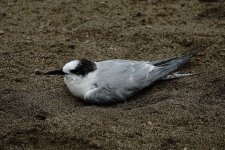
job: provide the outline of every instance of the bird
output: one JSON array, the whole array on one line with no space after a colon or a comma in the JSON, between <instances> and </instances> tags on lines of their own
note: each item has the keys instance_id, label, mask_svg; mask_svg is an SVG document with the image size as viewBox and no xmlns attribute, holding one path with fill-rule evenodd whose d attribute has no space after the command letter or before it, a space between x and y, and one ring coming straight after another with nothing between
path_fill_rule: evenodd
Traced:
<instances>
[{"instance_id":1,"label":"bird","mask_svg":"<svg viewBox=\"0 0 225 150\"><path fill-rule=\"evenodd\" d=\"M145 88L150 86L155 82L161 80L165 80L174 79L187 76L196 75L192 73L181 74L175 71L184 64L188 62L192 56L193 56L197 53L196 50L191 50L177 57L155 61L141 61L121 59L115 59L99 61L94 62L86 59L73 60L65 64L62 69L50 71L43 73L45 75L64 75L64 81L68 89L72 94L74 96L88 103L95 104L107 104L123 102L129 99L129 98Z\"/></svg>"}]
</instances>

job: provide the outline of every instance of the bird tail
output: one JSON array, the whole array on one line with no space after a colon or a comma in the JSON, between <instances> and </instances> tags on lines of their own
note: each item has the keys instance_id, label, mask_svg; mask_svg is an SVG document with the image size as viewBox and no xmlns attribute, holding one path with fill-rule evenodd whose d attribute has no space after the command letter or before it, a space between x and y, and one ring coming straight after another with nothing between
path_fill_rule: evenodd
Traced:
<instances>
[{"instance_id":1,"label":"bird tail","mask_svg":"<svg viewBox=\"0 0 225 150\"><path fill-rule=\"evenodd\" d=\"M176 66L178 67L190 60L190 58L197 54L197 51L196 50L192 50L190 51L189 51L178 57L173 58L165 60L163 60L154 64L156 66L161 67L172 66Z\"/></svg>"},{"instance_id":2,"label":"bird tail","mask_svg":"<svg viewBox=\"0 0 225 150\"><path fill-rule=\"evenodd\" d=\"M158 77L163 78L167 75L173 72L183 65L184 64L190 60L190 58L197 54L199 52L196 50L192 50L190 51L189 51L178 57L173 58L159 61L154 63L154 67L155 66L157 67L159 72Z\"/></svg>"}]
</instances>

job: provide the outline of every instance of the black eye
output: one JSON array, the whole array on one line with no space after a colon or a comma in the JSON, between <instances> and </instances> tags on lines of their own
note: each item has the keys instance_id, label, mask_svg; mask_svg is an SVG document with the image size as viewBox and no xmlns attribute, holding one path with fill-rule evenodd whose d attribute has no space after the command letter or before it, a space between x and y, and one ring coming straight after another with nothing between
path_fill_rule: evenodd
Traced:
<instances>
[{"instance_id":1,"label":"black eye","mask_svg":"<svg viewBox=\"0 0 225 150\"><path fill-rule=\"evenodd\" d=\"M80 75L82 76L85 76L89 73L95 70L96 70L96 66L93 62L86 60L80 60L79 64L77 65L75 69L69 71L73 74Z\"/></svg>"},{"instance_id":2,"label":"black eye","mask_svg":"<svg viewBox=\"0 0 225 150\"><path fill-rule=\"evenodd\" d=\"M73 74L79 74L79 73L78 69L73 69L75 70L71 70L69 71Z\"/></svg>"}]
</instances>

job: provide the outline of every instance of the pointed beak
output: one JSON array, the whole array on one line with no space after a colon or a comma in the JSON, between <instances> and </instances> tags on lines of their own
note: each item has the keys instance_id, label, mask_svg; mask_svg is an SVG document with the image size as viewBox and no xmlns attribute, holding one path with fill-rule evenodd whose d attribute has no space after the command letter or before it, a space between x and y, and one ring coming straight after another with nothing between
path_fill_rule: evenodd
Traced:
<instances>
[{"instance_id":1,"label":"pointed beak","mask_svg":"<svg viewBox=\"0 0 225 150\"><path fill-rule=\"evenodd\" d=\"M55 70L44 73L44 75L66 75L66 73L61 70L63 69L58 69L60 70Z\"/></svg>"}]
</instances>

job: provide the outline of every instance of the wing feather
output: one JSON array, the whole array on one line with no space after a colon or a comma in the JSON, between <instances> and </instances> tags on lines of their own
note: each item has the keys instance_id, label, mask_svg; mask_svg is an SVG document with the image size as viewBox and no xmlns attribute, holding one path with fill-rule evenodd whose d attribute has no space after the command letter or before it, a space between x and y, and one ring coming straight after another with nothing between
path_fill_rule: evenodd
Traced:
<instances>
[{"instance_id":1,"label":"wing feather","mask_svg":"<svg viewBox=\"0 0 225 150\"><path fill-rule=\"evenodd\" d=\"M98 77L96 83L98 86L98 88L91 91L89 93L85 98L85 100L94 103L111 103L115 102L124 101L135 93L148 86L154 82L163 78L174 71L179 67L185 63L190 60L191 57L197 53L197 50L193 50L178 57L174 57L174 58L157 61L150 62L146 61L141 61L119 60L121 59L105 61L96 62L98 70L96 76Z\"/></svg>"},{"instance_id":2,"label":"wing feather","mask_svg":"<svg viewBox=\"0 0 225 150\"><path fill-rule=\"evenodd\" d=\"M88 93L86 97L85 95L85 100L90 102L93 103L110 103L124 101L135 93L139 91L149 85L149 81L148 80L150 72L154 70L154 66L145 61L140 62L136 61L124 61L116 60L118 61L113 60L115 61L104 61L95 63L97 64L97 65L98 71L96 75L97 78L96 83L98 85L98 89Z\"/></svg>"}]
</instances>

